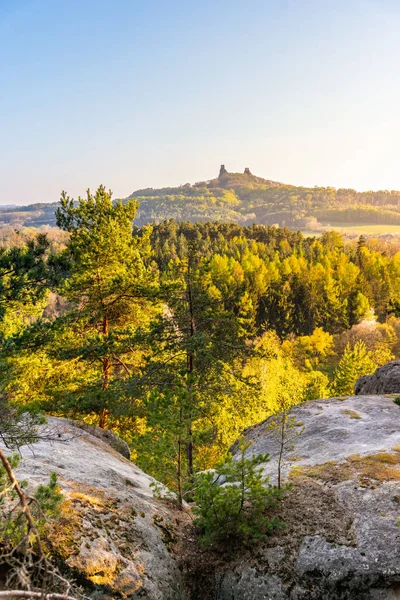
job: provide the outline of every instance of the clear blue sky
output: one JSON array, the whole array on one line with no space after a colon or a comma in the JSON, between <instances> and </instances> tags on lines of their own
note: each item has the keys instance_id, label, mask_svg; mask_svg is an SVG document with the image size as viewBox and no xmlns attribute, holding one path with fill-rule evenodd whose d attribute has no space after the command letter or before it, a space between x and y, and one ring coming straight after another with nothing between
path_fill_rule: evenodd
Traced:
<instances>
[{"instance_id":1,"label":"clear blue sky","mask_svg":"<svg viewBox=\"0 0 400 600\"><path fill-rule=\"evenodd\" d=\"M75 196L102 183L114 190L115 197L124 197L137 188L184 184L213 177L223 162L230 171L242 171L246 166L260 176L300 185L328 185L366 189L400 189L400 0L0 0L0 203L56 202L63 188Z\"/></svg>"}]
</instances>

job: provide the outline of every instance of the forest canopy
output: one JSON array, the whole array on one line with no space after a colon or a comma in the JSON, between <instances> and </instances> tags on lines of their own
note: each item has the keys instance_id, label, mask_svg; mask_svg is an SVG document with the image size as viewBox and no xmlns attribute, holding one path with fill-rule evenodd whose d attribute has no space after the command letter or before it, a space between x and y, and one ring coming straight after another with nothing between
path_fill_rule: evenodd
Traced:
<instances>
[{"instance_id":1,"label":"forest canopy","mask_svg":"<svg viewBox=\"0 0 400 600\"><path fill-rule=\"evenodd\" d=\"M28 241L22 236L2 248L0 256L0 397L14 410L65 416L112 429L128 442L132 457L140 467L176 491L181 503L190 497L195 472L215 466L243 429L305 400L352 393L355 380L400 354L400 250L361 236L356 242L345 242L337 232L325 232L318 240L284 228L260 225L245 226L223 222L178 222L170 219L150 226L137 225L138 201L112 201L111 193L102 186L76 201L63 194L55 217L64 237L57 244L42 234Z\"/></svg>"}]
</instances>

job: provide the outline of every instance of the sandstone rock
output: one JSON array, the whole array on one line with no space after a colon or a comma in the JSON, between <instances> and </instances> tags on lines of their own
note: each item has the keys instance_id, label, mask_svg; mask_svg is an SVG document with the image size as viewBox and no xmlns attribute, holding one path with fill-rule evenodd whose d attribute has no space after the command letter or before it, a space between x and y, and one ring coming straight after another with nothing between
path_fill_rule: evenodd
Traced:
<instances>
[{"instance_id":1,"label":"sandstone rock","mask_svg":"<svg viewBox=\"0 0 400 600\"><path fill-rule=\"evenodd\" d=\"M29 480L32 487L47 482L49 473L55 471L66 498L62 517L51 530L51 541L65 565L87 583L87 590L93 599L144 598L156 600L385 600L400 598L400 417L400 408L389 396L357 396L308 402L293 409L294 431L300 431L284 454L283 477L294 484L280 505L280 516L286 526L249 550L243 547L230 548L228 557L213 556L197 547L192 530L177 529L182 516L154 497L150 485L153 480L105 442L67 420L50 418L48 427L57 432L57 442L41 442L22 449L23 459L17 471L19 478ZM270 453L271 460L264 465L265 474L276 482L279 441L266 420L246 430L243 436L252 442L248 454ZM237 457L237 445L231 451Z\"/></svg>"},{"instance_id":2,"label":"sandstone rock","mask_svg":"<svg viewBox=\"0 0 400 600\"><path fill-rule=\"evenodd\" d=\"M123 456L128 459L130 459L130 449L128 444L112 431L105 429L92 425L88 425L82 422L78 421L73 421L73 424L77 427L86 431L90 433L94 436L104 441L118 452Z\"/></svg>"},{"instance_id":3,"label":"sandstone rock","mask_svg":"<svg viewBox=\"0 0 400 600\"><path fill-rule=\"evenodd\" d=\"M61 519L52 526L50 540L55 550L67 566L82 580L87 582L88 593L97 598L135 598L144 597L150 600L182 600L186 598L181 575L170 547L174 539L175 515L164 503L153 498L153 492L150 485L153 480L105 442L106 436L101 439L65 419L49 418L45 429L50 430L57 441L42 441L21 449L23 459L17 470L17 476L21 479L27 479L32 487L48 482L49 474L55 472L66 499Z\"/></svg>"},{"instance_id":4,"label":"sandstone rock","mask_svg":"<svg viewBox=\"0 0 400 600\"><path fill-rule=\"evenodd\" d=\"M285 456L284 475L294 483L293 489L288 491L281 510L286 529L275 533L268 541L254 550L252 564L237 557L231 569L225 568L215 574L219 590L216 595L217 600L257 600L261 598L300 600L374 600L400 597L400 529L398 522L400 515L400 409L391 398L379 396L358 396L345 399L333 399L314 401L294 408L292 413L299 428L304 428L304 432L294 438L293 447ZM245 438L253 442L248 454L270 453L271 460L264 465L264 472L276 481L279 444L267 421L245 430ZM238 449L233 446L234 457Z\"/></svg>"},{"instance_id":5,"label":"sandstone rock","mask_svg":"<svg viewBox=\"0 0 400 600\"><path fill-rule=\"evenodd\" d=\"M373 394L400 394L400 360L394 360L377 369L374 374L360 377L355 384L354 393L358 395L362 394L366 395Z\"/></svg>"}]
</instances>

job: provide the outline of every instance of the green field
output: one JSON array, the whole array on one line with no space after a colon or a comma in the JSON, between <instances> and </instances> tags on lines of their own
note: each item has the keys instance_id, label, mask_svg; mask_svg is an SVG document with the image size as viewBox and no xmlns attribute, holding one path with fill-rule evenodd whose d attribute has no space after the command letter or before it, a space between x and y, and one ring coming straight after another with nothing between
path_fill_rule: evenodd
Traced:
<instances>
[{"instance_id":1,"label":"green field","mask_svg":"<svg viewBox=\"0 0 400 600\"><path fill-rule=\"evenodd\" d=\"M331 223L328 229L338 231L344 234L370 235L398 234L400 237L400 225L377 224L375 225L352 223ZM317 237L321 235L321 231L302 230L302 232L306 237L315 236Z\"/></svg>"}]
</instances>

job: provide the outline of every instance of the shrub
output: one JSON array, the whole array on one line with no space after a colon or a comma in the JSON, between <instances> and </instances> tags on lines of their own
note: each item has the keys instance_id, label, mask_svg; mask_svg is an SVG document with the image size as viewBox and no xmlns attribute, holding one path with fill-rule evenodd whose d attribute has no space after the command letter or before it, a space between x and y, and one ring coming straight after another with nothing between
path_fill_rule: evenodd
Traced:
<instances>
[{"instance_id":1,"label":"shrub","mask_svg":"<svg viewBox=\"0 0 400 600\"><path fill-rule=\"evenodd\" d=\"M24 538L30 534L30 523L24 516L25 510L16 491L15 485L10 481L4 465L0 462L0 546L10 551L17 546ZM59 518L59 512L63 497L59 489L56 473L51 473L48 484L38 485L33 497L27 496L25 490L28 485L26 481L18 482L21 490L25 495L34 524L40 534L44 534L44 529L48 520ZM21 457L17 454L13 454L8 459L9 465L12 470L18 467Z\"/></svg>"},{"instance_id":2,"label":"shrub","mask_svg":"<svg viewBox=\"0 0 400 600\"><path fill-rule=\"evenodd\" d=\"M240 458L236 461L231 456L222 464L218 465L215 471L201 473L197 476L194 497L196 504L192 511L197 515L195 521L200 533L200 542L203 546L237 540L242 542L265 538L270 531L281 524L276 516L271 517L268 511L277 505L278 501L282 496L282 491L269 483L269 477L263 477L261 465L269 460L269 454L260 454L247 459L245 453L250 444L243 441L240 444Z\"/></svg>"}]
</instances>

